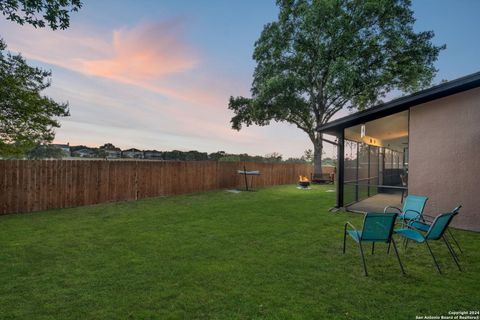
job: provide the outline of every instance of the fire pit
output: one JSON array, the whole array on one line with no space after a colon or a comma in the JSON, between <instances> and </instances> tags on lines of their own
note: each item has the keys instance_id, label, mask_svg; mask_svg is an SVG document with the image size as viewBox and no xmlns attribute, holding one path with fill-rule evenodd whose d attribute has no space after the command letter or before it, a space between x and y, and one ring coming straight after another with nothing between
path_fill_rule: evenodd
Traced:
<instances>
[{"instance_id":1,"label":"fire pit","mask_svg":"<svg viewBox=\"0 0 480 320\"><path fill-rule=\"evenodd\" d=\"M305 188L309 187L310 185L310 180L305 176L299 176L299 180L298 183L300 187Z\"/></svg>"}]
</instances>

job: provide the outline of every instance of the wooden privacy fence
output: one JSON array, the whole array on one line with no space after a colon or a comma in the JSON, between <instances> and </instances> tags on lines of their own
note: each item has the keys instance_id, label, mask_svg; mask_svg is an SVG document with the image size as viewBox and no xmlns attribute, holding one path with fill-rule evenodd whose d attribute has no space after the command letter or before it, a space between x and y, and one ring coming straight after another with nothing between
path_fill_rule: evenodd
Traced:
<instances>
[{"instance_id":1,"label":"wooden privacy fence","mask_svg":"<svg viewBox=\"0 0 480 320\"><path fill-rule=\"evenodd\" d=\"M244 162L216 162L212 161L184 162L155 161L57 160L0 160L0 214L37 211L55 208L66 208L108 202L141 199L151 197L184 194L219 189L241 187L244 182L236 171L243 169ZM307 164L295 164L245 163L247 170L259 170L262 175L255 177L254 186L259 187L295 183L301 174L310 177L313 167Z\"/></svg>"}]
</instances>

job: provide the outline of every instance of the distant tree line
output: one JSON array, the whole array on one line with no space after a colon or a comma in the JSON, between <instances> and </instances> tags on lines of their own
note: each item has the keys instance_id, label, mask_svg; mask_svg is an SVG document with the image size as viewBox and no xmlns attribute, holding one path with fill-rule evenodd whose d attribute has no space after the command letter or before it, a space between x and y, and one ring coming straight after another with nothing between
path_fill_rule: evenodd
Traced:
<instances>
[{"instance_id":1,"label":"distant tree line","mask_svg":"<svg viewBox=\"0 0 480 320\"><path fill-rule=\"evenodd\" d=\"M274 163L313 163L312 150L306 150L302 156L298 158L288 158L284 159L280 153L275 152L267 154L263 156L257 155L250 155L246 153L238 154L227 153L224 151L219 151L211 153L196 151L197 150L185 151L175 150L169 151L147 150L141 150L133 148L122 150L109 142L99 147L90 147L83 145L69 146L71 145L51 144L39 145L28 152L26 156L21 158L32 159L59 159L67 157L80 158L90 158L113 159L130 158L152 160L177 161L205 161L209 160L214 161L249 162ZM330 158L324 158L324 165L335 165L335 160Z\"/></svg>"}]
</instances>

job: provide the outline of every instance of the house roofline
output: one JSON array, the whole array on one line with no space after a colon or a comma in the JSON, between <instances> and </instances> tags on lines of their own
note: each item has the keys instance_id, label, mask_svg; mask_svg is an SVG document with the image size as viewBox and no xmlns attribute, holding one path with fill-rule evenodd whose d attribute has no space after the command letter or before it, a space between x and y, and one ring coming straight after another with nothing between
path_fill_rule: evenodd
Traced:
<instances>
[{"instance_id":1,"label":"house roofline","mask_svg":"<svg viewBox=\"0 0 480 320\"><path fill-rule=\"evenodd\" d=\"M336 135L344 129L356 125L370 121L403 111L407 110L411 107L472 89L480 87L480 71L451 81L443 83L407 96L401 97L393 100L353 114L334 120L317 128L317 132Z\"/></svg>"}]
</instances>

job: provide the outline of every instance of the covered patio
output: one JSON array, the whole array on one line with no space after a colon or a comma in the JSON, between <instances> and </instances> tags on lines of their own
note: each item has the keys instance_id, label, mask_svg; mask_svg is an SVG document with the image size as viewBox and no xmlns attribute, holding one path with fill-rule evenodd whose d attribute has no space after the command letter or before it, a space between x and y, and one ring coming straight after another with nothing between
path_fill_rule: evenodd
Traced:
<instances>
[{"instance_id":1,"label":"covered patio","mask_svg":"<svg viewBox=\"0 0 480 320\"><path fill-rule=\"evenodd\" d=\"M317 129L319 133L335 136L337 140L337 192L336 207L357 212L381 212L386 205L400 205L407 194L423 195L429 198L424 213L434 216L452 209L461 204L463 212L452 222L455 227L476 231L480 230L478 215L478 203L474 196L478 191L478 174L480 170L478 163L479 146L478 142L480 117L479 109L480 93L480 72L449 81L419 92L393 100L330 122ZM326 137L325 141L332 142Z\"/></svg>"},{"instance_id":2,"label":"covered patio","mask_svg":"<svg viewBox=\"0 0 480 320\"><path fill-rule=\"evenodd\" d=\"M348 210L366 212L381 212L386 205L400 204L408 191L408 111L404 111L382 118L345 128L344 133L344 161L343 165L344 179L343 183L344 205Z\"/></svg>"},{"instance_id":3,"label":"covered patio","mask_svg":"<svg viewBox=\"0 0 480 320\"><path fill-rule=\"evenodd\" d=\"M357 212L361 213L368 212L382 212L386 206L393 206L401 208L402 205L400 200L401 194L395 193L390 194L384 193L381 193L374 195L365 199L354 203L348 206L346 210L353 212Z\"/></svg>"}]
</instances>

